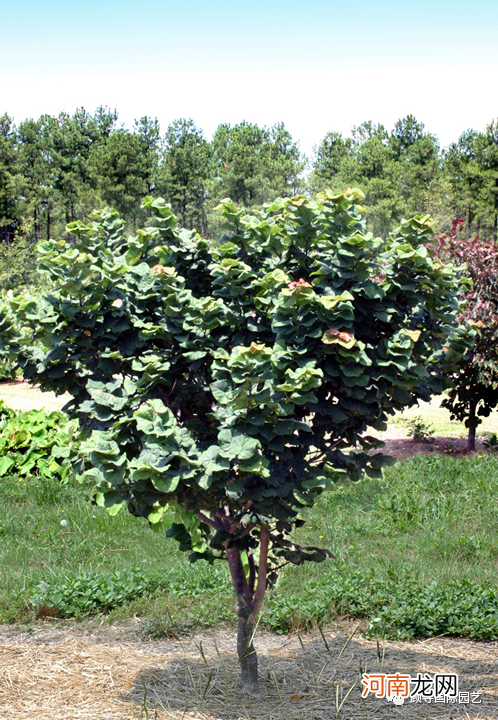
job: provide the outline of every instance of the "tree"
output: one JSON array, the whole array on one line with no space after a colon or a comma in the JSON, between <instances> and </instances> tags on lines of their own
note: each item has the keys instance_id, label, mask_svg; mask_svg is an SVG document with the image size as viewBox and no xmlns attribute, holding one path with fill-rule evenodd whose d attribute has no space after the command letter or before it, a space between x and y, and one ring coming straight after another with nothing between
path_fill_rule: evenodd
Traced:
<instances>
[{"instance_id":1,"label":"tree","mask_svg":"<svg viewBox=\"0 0 498 720\"><path fill-rule=\"evenodd\" d=\"M261 205L277 195L284 196L294 195L300 187L299 177L307 162L301 158L298 147L282 122L268 129L244 121L238 125L221 124L214 133L212 142L216 163L216 180L213 186L213 195L217 201L226 196L248 208Z\"/></svg>"},{"instance_id":2,"label":"tree","mask_svg":"<svg viewBox=\"0 0 498 720\"><path fill-rule=\"evenodd\" d=\"M20 227L20 205L19 170L16 155L17 145L15 129L13 120L5 113L0 119L0 245L4 244L9 247Z\"/></svg>"},{"instance_id":3,"label":"tree","mask_svg":"<svg viewBox=\"0 0 498 720\"><path fill-rule=\"evenodd\" d=\"M156 117L154 120L146 116L144 116L134 122L134 133L138 136L140 143L144 177L147 196L155 192L160 162L160 125Z\"/></svg>"},{"instance_id":4,"label":"tree","mask_svg":"<svg viewBox=\"0 0 498 720\"><path fill-rule=\"evenodd\" d=\"M333 132L329 132L314 150L313 170L310 174L309 183L310 188L315 192L328 188L335 190L341 185L348 184L350 179L345 180L343 176L345 161L348 157L351 157L352 141L350 138L343 138L341 133Z\"/></svg>"},{"instance_id":5,"label":"tree","mask_svg":"<svg viewBox=\"0 0 498 720\"><path fill-rule=\"evenodd\" d=\"M269 197L265 199L267 201L277 196L293 196L303 190L304 182L301 175L307 165L307 159L301 155L298 144L294 140L282 121L273 125L269 131L268 163L269 167Z\"/></svg>"},{"instance_id":6,"label":"tree","mask_svg":"<svg viewBox=\"0 0 498 720\"><path fill-rule=\"evenodd\" d=\"M480 134L477 141L477 148L478 160L482 175L482 188L481 195L484 206L492 220L492 235L495 245L498 241L498 121L493 121L486 129L485 133Z\"/></svg>"},{"instance_id":7,"label":"tree","mask_svg":"<svg viewBox=\"0 0 498 720\"><path fill-rule=\"evenodd\" d=\"M109 209L95 215L89 226L77 221L69 226L75 244L42 241L40 271L49 275L54 287L44 299L13 302L25 343L21 358L25 378L73 396L65 410L80 421L84 439L78 472L96 482L95 501L115 514L122 506L177 540L193 561L227 559L239 605L238 649L243 687L257 689L257 659L251 638L266 587L274 585L281 566L330 558L329 550L297 545L290 534L300 523L299 512L339 478L379 477L386 457L374 451L383 444L364 433L370 428L385 430L387 416L445 387L436 363L446 356L441 346L452 339L460 289L452 269L433 260L425 245L433 233L427 217L406 221L386 245L366 233L357 207L362 195L351 191L341 195L321 194L314 203L301 196L274 202L256 215L247 215L228 199L221 204L226 230L219 246L176 226L176 219L164 201L147 199L144 205L154 213L154 226L126 239L123 222Z\"/></svg>"},{"instance_id":8,"label":"tree","mask_svg":"<svg viewBox=\"0 0 498 720\"><path fill-rule=\"evenodd\" d=\"M47 209L53 203L53 186L51 172L52 171L50 149L47 145L47 140L50 141L50 131L46 126L53 126L55 119L45 115L36 121L31 119L26 120L19 124L18 128L19 148L19 161L23 181L22 186L23 208L23 231L35 244L43 236L47 237Z\"/></svg>"},{"instance_id":9,"label":"tree","mask_svg":"<svg viewBox=\"0 0 498 720\"><path fill-rule=\"evenodd\" d=\"M424 124L416 120L415 116L410 115L397 121L389 139L389 143L392 149L393 159L397 167L398 191L404 202L404 211L409 217L415 213L428 213L433 211L434 198L438 195L438 182L441 176L439 143L436 137L424 131Z\"/></svg>"},{"instance_id":10,"label":"tree","mask_svg":"<svg viewBox=\"0 0 498 720\"><path fill-rule=\"evenodd\" d=\"M463 318L473 336L473 345L461 358L451 378L453 385L441 405L451 411L451 418L464 422L468 430L468 449L473 452L476 447L476 430L483 417L487 417L498 404L498 247L490 241L485 242L476 237L472 240L464 239L465 227L463 221L455 220L449 234L437 236L436 256L444 260L463 265L471 281L472 286L467 288L464 294Z\"/></svg>"},{"instance_id":11,"label":"tree","mask_svg":"<svg viewBox=\"0 0 498 720\"><path fill-rule=\"evenodd\" d=\"M351 176L351 181L364 192L369 224L373 232L385 238L402 217L404 208L401 194L399 188L398 168L389 145L389 135L384 126L367 122L353 129L353 143L354 161L347 164L346 171Z\"/></svg>"},{"instance_id":12,"label":"tree","mask_svg":"<svg viewBox=\"0 0 498 720\"><path fill-rule=\"evenodd\" d=\"M212 149L201 130L197 128L193 120L180 119L174 121L167 129L164 140L164 152L161 170L161 191L164 196L171 204L174 211L180 216L183 227L191 229L197 227L204 236L206 229L206 218L207 186L211 171Z\"/></svg>"},{"instance_id":13,"label":"tree","mask_svg":"<svg viewBox=\"0 0 498 720\"><path fill-rule=\"evenodd\" d=\"M451 143L445 154L444 162L450 178L450 183L453 191L452 196L454 217L466 217L467 240L471 240L473 223L479 214L479 200L482 187L482 178L478 160L478 132L471 130L462 133L457 143Z\"/></svg>"},{"instance_id":14,"label":"tree","mask_svg":"<svg viewBox=\"0 0 498 720\"><path fill-rule=\"evenodd\" d=\"M140 137L120 127L106 138L93 145L89 159L96 188L105 203L109 204L131 222L135 231L136 221L140 213L142 200L146 195L148 172L144 164L142 153L143 147Z\"/></svg>"},{"instance_id":15,"label":"tree","mask_svg":"<svg viewBox=\"0 0 498 720\"><path fill-rule=\"evenodd\" d=\"M310 177L310 187L315 190L321 190L328 187L334 189L348 185L357 187L364 192L367 211L367 222L370 229L385 238L403 218L418 214L441 213L442 180L439 158L439 144L434 136L424 131L424 125L410 115L397 121L392 132L388 132L384 126L368 121L352 129L352 138L343 138L339 133L329 133L315 152L314 167Z\"/></svg>"},{"instance_id":16,"label":"tree","mask_svg":"<svg viewBox=\"0 0 498 720\"><path fill-rule=\"evenodd\" d=\"M59 204L64 216L64 225L74 220L83 218L79 211L85 186L89 187L91 183L91 168L89 162L89 157L93 147L98 143L102 136L93 117L84 108L80 108L71 116L66 113L61 113L51 129L50 138L53 185L58 197Z\"/></svg>"}]
</instances>

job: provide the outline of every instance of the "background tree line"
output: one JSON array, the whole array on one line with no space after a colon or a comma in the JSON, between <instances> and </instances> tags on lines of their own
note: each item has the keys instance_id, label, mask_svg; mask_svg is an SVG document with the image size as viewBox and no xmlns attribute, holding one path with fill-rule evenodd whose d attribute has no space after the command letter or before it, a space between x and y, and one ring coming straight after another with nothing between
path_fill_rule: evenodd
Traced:
<instances>
[{"instance_id":1,"label":"background tree line","mask_svg":"<svg viewBox=\"0 0 498 720\"><path fill-rule=\"evenodd\" d=\"M353 129L351 138L330 131L316 147L311 160L305 157L282 122L268 128L245 122L236 125L220 124L210 142L192 120L179 119L170 124L163 135L158 120L143 116L128 130L118 125L118 113L100 106L93 115L81 107L74 114L46 115L16 123L6 114L0 117L0 284L5 288L33 281L33 246L41 239L63 236L68 222L87 219L92 210L110 204L124 217L131 232L146 219L147 211L140 207L146 195L160 196L170 203L181 224L205 235L215 234L219 224L213 209L225 196L250 209L279 196L288 196L300 192L313 194L328 187L339 191L351 185L364 191L369 230L385 238L401 219L419 213L430 213L444 232L456 217L465 221L468 237L478 234L482 239L497 241L498 219L498 122L492 122L484 132L468 131L443 151L436 137L411 115L398 121L392 131L369 121Z\"/></svg>"}]
</instances>

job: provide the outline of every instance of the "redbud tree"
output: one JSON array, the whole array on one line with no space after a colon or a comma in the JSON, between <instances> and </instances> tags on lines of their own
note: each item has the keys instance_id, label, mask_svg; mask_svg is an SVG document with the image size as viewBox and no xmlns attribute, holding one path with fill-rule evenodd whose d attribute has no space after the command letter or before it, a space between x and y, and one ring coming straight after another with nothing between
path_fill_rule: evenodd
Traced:
<instances>
[{"instance_id":1,"label":"redbud tree","mask_svg":"<svg viewBox=\"0 0 498 720\"><path fill-rule=\"evenodd\" d=\"M473 330L474 344L458 363L452 378L453 384L442 404L450 410L451 418L463 421L468 429L468 450L473 451L476 446L476 430L483 417L487 417L498 404L498 247L492 241L483 241L476 237L472 239L465 239L463 220L454 220L450 233L436 236L435 256L447 262L462 266L465 274L471 281L463 290L462 298L464 303L460 320Z\"/></svg>"},{"instance_id":2,"label":"redbud tree","mask_svg":"<svg viewBox=\"0 0 498 720\"><path fill-rule=\"evenodd\" d=\"M378 450L382 444L367 430L385 430L388 416L444 388L441 366L447 356L442 347L452 342L462 292L454 268L433 260L431 223L426 217L407 220L385 243L365 231L358 190L341 194L321 193L314 202L303 196L277 200L250 216L227 199L220 204L226 232L217 244L178 227L171 209L161 200L146 199L151 225L126 238L122 220L110 209L97 213L89 224L73 223L67 228L73 239L40 243L40 272L48 274L54 289L40 301L19 301L15 309L33 341L22 349L24 377L39 382L43 389L72 394L65 411L79 420L84 439L78 472L95 483L94 500L114 514L123 507L176 540L193 562L227 560L238 603L238 650L243 688L257 690L258 674L252 635L265 591L275 583L279 571L284 565L323 561L332 554L327 549L300 546L291 533L302 522L298 514L338 480L380 476L385 457Z\"/></svg>"}]
</instances>

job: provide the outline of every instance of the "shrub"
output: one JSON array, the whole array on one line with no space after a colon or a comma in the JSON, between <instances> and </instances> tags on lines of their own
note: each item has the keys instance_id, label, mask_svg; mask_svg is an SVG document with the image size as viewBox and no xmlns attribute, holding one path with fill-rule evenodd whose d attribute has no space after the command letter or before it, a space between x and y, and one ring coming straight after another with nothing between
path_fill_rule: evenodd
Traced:
<instances>
[{"instance_id":1,"label":"shrub","mask_svg":"<svg viewBox=\"0 0 498 720\"><path fill-rule=\"evenodd\" d=\"M239 604L239 653L244 687L257 688L257 663L252 641L257 614L267 585L273 585L282 565L324 561L331 553L323 548L301 546L290 538L293 528L301 524L299 512L339 478L379 477L386 458L376 451L382 443L365 433L369 427L384 430L388 416L445 387L443 344L451 342L453 358L460 357L455 325L461 289L453 268L434 261L426 246L432 235L432 224L426 217L407 220L385 243L365 232L359 205L361 193L350 189L344 194L323 193L313 202L302 196L276 200L258 214L247 215L227 199L221 206L225 230L219 246L177 226L170 208L161 200L144 202L153 217L151 225L129 239L124 236L124 223L109 209L95 215L91 224L73 223L68 228L74 240L40 243L41 271L48 274L54 290L39 301L19 301L14 305L24 329L28 328L36 344L23 343L22 363L25 377L39 381L43 389L67 390L73 397L66 409L79 420L85 436L79 472L96 483L95 500L116 514L122 506L162 530L168 508L176 514L168 533L193 560L227 559Z\"/></svg>"}]
</instances>

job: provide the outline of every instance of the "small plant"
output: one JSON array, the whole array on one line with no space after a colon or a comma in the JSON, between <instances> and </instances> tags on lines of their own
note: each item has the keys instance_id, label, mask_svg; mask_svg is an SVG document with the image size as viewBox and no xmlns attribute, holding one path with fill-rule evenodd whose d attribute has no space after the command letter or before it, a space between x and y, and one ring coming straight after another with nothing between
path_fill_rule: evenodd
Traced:
<instances>
[{"instance_id":1,"label":"small plant","mask_svg":"<svg viewBox=\"0 0 498 720\"><path fill-rule=\"evenodd\" d=\"M484 548L484 544L482 539L473 535L469 536L463 535L458 538L458 545L462 552L463 556L470 558L477 557L481 556Z\"/></svg>"},{"instance_id":2,"label":"small plant","mask_svg":"<svg viewBox=\"0 0 498 720\"><path fill-rule=\"evenodd\" d=\"M155 592L161 585L159 578L148 576L138 569L126 572L115 571L110 577L102 577L89 573L83 573L68 579L62 583L50 585L44 582L40 583L30 596L30 605L41 615L48 615L62 617L80 617L110 610L137 598Z\"/></svg>"},{"instance_id":3,"label":"small plant","mask_svg":"<svg viewBox=\"0 0 498 720\"><path fill-rule=\"evenodd\" d=\"M433 433L434 435L434 428L429 424L419 415L418 415L406 421L408 435L418 442L422 442L428 444L434 442Z\"/></svg>"},{"instance_id":4,"label":"small plant","mask_svg":"<svg viewBox=\"0 0 498 720\"><path fill-rule=\"evenodd\" d=\"M370 619L366 636L396 639L433 636L445 633L478 639L498 639L498 589L496 585L483 586L470 580L454 580L443 586L436 581L424 583L407 572L394 573L386 578L376 577L374 570L369 576L357 571L351 572L344 569L325 572L321 579L310 581L305 593L299 596L285 597L276 592L269 597L263 613L263 623L276 632L286 633L295 628L290 623L290 607L299 608L299 627L308 627L328 621L337 614Z\"/></svg>"},{"instance_id":5,"label":"small plant","mask_svg":"<svg viewBox=\"0 0 498 720\"><path fill-rule=\"evenodd\" d=\"M54 411L47 415L44 409L16 412L5 406L4 402L0 400L0 478L14 476L21 478L39 478L47 481L55 478L61 481L67 481L71 474L70 454L72 449L77 443L77 422L68 420L62 412Z\"/></svg>"},{"instance_id":6,"label":"small plant","mask_svg":"<svg viewBox=\"0 0 498 720\"><path fill-rule=\"evenodd\" d=\"M483 442L484 447L488 450L492 452L497 452L498 450L498 439L496 434L492 434L491 436L486 437L486 438Z\"/></svg>"}]
</instances>

